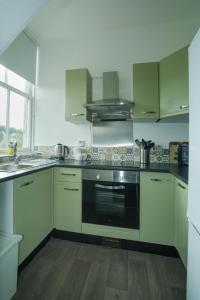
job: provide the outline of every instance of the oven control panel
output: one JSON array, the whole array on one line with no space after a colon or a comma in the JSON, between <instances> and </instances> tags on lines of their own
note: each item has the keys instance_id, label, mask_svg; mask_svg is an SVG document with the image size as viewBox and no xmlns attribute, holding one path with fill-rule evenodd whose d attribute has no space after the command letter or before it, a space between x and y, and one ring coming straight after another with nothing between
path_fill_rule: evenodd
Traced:
<instances>
[{"instance_id":1,"label":"oven control panel","mask_svg":"<svg viewBox=\"0 0 200 300\"><path fill-rule=\"evenodd\" d=\"M112 182L131 183L139 183L140 179L139 172L137 171L132 171L112 170L105 170L87 169L83 169L82 172L82 179L84 180Z\"/></svg>"}]
</instances>

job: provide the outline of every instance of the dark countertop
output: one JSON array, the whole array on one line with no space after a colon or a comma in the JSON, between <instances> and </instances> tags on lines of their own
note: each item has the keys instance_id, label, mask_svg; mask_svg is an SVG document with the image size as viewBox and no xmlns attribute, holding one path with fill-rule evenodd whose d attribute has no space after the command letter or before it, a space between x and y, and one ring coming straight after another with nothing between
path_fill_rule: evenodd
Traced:
<instances>
[{"instance_id":1,"label":"dark countertop","mask_svg":"<svg viewBox=\"0 0 200 300\"><path fill-rule=\"evenodd\" d=\"M61 161L57 163L56 162L56 166L62 167L81 168L105 169L112 170L110 169L119 170L132 170L136 171L157 172L167 172L171 173L183 181L188 184L188 166L182 165L173 164L161 163L151 163L147 165L145 164L142 165L138 163L128 162L120 162L122 163L116 162L105 161L99 162L82 161L70 160L64 160L66 161Z\"/></svg>"},{"instance_id":2,"label":"dark countertop","mask_svg":"<svg viewBox=\"0 0 200 300\"><path fill-rule=\"evenodd\" d=\"M98 169L130 170L138 171L153 172L167 172L171 173L183 181L188 184L188 166L181 166L173 164L159 163L152 163L148 165L142 165L138 163L128 162L112 162L108 161L98 162L84 161L68 160L64 160L48 164L37 166L31 168L18 171L14 172L0 172L0 182L11 180L16 178L47 169L54 167L82 168Z\"/></svg>"}]
</instances>

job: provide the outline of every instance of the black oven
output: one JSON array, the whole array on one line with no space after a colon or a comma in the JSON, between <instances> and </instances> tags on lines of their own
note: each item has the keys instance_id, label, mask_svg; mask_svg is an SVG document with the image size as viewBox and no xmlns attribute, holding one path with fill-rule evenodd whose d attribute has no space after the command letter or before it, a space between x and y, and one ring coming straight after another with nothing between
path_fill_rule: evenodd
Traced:
<instances>
[{"instance_id":1,"label":"black oven","mask_svg":"<svg viewBox=\"0 0 200 300\"><path fill-rule=\"evenodd\" d=\"M130 228L139 229L139 172L131 171L105 170L83 169L82 194L82 220L84 223L88 223L112 226Z\"/></svg>"}]
</instances>

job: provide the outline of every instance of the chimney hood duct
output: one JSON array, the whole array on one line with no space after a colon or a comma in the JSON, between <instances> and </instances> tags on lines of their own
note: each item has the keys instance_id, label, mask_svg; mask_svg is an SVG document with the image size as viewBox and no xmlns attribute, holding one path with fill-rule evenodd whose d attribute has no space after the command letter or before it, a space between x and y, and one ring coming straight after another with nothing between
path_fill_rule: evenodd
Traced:
<instances>
[{"instance_id":1,"label":"chimney hood duct","mask_svg":"<svg viewBox=\"0 0 200 300\"><path fill-rule=\"evenodd\" d=\"M116 71L112 72L103 72L103 99L95 101L95 102L88 104L84 106L92 116L92 122L103 121L119 121L132 120L132 116L134 103L127 100L121 99L119 97L119 82L118 75Z\"/></svg>"}]
</instances>

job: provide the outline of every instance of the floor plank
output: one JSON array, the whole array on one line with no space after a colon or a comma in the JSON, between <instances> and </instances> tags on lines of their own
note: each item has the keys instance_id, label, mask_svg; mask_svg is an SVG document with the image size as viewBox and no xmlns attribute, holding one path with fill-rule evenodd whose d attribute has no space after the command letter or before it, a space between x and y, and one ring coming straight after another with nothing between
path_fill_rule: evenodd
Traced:
<instances>
[{"instance_id":1,"label":"floor plank","mask_svg":"<svg viewBox=\"0 0 200 300\"><path fill-rule=\"evenodd\" d=\"M128 297L128 291L125 291L117 289L109 288L107 287L105 291L105 296L104 300L126 300L130 299ZM136 298L131 298L134 299Z\"/></svg>"},{"instance_id":2,"label":"floor plank","mask_svg":"<svg viewBox=\"0 0 200 300\"><path fill-rule=\"evenodd\" d=\"M145 262L132 259L130 261L129 259L128 272L128 278L129 276L128 285L129 295L129 299L142 300L147 300L151 299L149 283L147 273L147 268Z\"/></svg>"},{"instance_id":3,"label":"floor plank","mask_svg":"<svg viewBox=\"0 0 200 300\"><path fill-rule=\"evenodd\" d=\"M186 272L183 265L179 259L144 253L81 243L79 243L51 238L48 242L20 274L18 282L18 289L12 300L147 300L186 300Z\"/></svg>"},{"instance_id":4,"label":"floor plank","mask_svg":"<svg viewBox=\"0 0 200 300\"><path fill-rule=\"evenodd\" d=\"M110 251L110 264L108 276L107 286L112 288L124 290L128 290L128 252L124 250L118 249L112 249L112 251Z\"/></svg>"},{"instance_id":5,"label":"floor plank","mask_svg":"<svg viewBox=\"0 0 200 300\"><path fill-rule=\"evenodd\" d=\"M84 287L82 295L81 300L100 300L104 299L107 280L108 276L109 266L109 260L110 256L109 255L110 249L106 249L105 247L98 247L98 249L95 260L92 259L92 262L88 276L85 287Z\"/></svg>"},{"instance_id":6,"label":"floor plank","mask_svg":"<svg viewBox=\"0 0 200 300\"><path fill-rule=\"evenodd\" d=\"M80 300L80 299L85 282L86 281L90 265L89 263L78 260L75 260L61 287L61 288L58 295L56 299L61 300L65 299L66 300Z\"/></svg>"}]
</instances>

